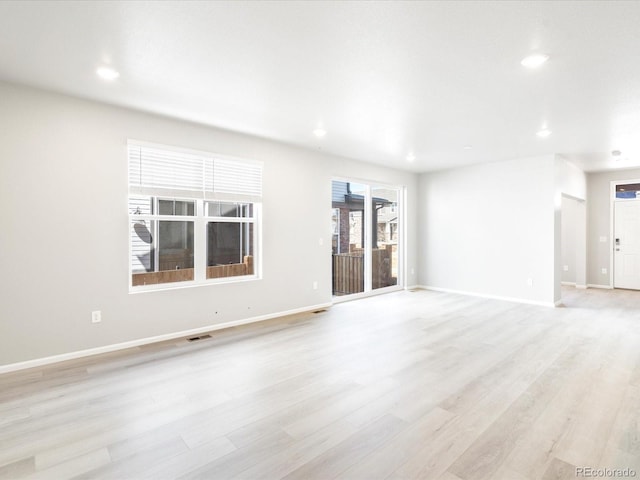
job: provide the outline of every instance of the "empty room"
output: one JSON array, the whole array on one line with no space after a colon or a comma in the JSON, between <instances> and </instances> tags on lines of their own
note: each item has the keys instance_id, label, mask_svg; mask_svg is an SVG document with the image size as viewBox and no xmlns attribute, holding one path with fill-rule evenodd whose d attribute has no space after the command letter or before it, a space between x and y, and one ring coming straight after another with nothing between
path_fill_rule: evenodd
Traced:
<instances>
[{"instance_id":1,"label":"empty room","mask_svg":"<svg viewBox=\"0 0 640 480\"><path fill-rule=\"evenodd\" d=\"M35 479L333 479L528 480L637 477L640 473L640 22L639 1L23 1L0 1L0 356L0 480Z\"/></svg>"}]
</instances>

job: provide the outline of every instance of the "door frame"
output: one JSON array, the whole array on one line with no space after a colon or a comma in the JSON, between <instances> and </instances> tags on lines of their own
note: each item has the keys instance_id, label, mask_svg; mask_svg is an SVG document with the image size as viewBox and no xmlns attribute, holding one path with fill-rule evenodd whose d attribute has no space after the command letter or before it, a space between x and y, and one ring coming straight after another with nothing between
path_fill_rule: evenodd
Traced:
<instances>
[{"instance_id":1,"label":"door frame","mask_svg":"<svg viewBox=\"0 0 640 480\"><path fill-rule=\"evenodd\" d=\"M615 287L615 281L614 283L615 273L614 269L615 267L614 251L615 247L614 243L615 227L615 203L617 202L640 201L640 199L616 199L616 186L631 183L640 183L640 179L634 178L636 179L614 180L610 181L610 224L609 247L609 255L610 259L609 264L609 288L614 289Z\"/></svg>"},{"instance_id":2,"label":"door frame","mask_svg":"<svg viewBox=\"0 0 640 480\"><path fill-rule=\"evenodd\" d=\"M364 291L342 296L332 296L332 303L334 304L391 292L403 290L406 288L407 270L407 227L406 223L407 195L407 186L356 177L336 176L332 176L329 184L331 186L333 181L356 183L366 186L367 197L371 199L371 187L387 187L393 189L398 189L398 219L402 226L397 231L398 239L398 265L399 269L396 285L375 289L371 289L371 255L365 253L364 262L365 260L364 277ZM365 252L371 249L371 228L365 228L364 234ZM365 202L365 209L364 216L371 222L371 202ZM363 227L365 222L363 217Z\"/></svg>"}]
</instances>

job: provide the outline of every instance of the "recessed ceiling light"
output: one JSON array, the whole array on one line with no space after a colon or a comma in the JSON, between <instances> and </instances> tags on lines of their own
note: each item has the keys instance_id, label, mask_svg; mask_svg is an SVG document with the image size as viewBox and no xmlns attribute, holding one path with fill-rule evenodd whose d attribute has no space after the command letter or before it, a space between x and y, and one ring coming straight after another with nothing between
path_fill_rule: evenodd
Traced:
<instances>
[{"instance_id":1,"label":"recessed ceiling light","mask_svg":"<svg viewBox=\"0 0 640 480\"><path fill-rule=\"evenodd\" d=\"M462 147L464 148L462 149L468 150L472 149L472 146L470 145L466 145Z\"/></svg>"},{"instance_id":2,"label":"recessed ceiling light","mask_svg":"<svg viewBox=\"0 0 640 480\"><path fill-rule=\"evenodd\" d=\"M321 138L325 136L327 132L326 131L326 130L321 127L319 127L314 130L313 129L313 133L316 137Z\"/></svg>"},{"instance_id":3,"label":"recessed ceiling light","mask_svg":"<svg viewBox=\"0 0 640 480\"><path fill-rule=\"evenodd\" d=\"M117 71L109 67L101 67L96 70L96 74L100 77L105 80L109 80L111 81L116 79L121 75Z\"/></svg>"},{"instance_id":4,"label":"recessed ceiling light","mask_svg":"<svg viewBox=\"0 0 640 480\"><path fill-rule=\"evenodd\" d=\"M549 56L545 54L533 54L526 57L521 61L521 65L527 68L537 68L544 64L549 58Z\"/></svg>"},{"instance_id":5,"label":"recessed ceiling light","mask_svg":"<svg viewBox=\"0 0 640 480\"><path fill-rule=\"evenodd\" d=\"M407 161L411 162L415 161L416 158L414 154L412 153L411 153L406 156Z\"/></svg>"},{"instance_id":6,"label":"recessed ceiling light","mask_svg":"<svg viewBox=\"0 0 640 480\"><path fill-rule=\"evenodd\" d=\"M536 133L537 136L543 138L545 138L551 135L552 132L550 130L546 129L542 129Z\"/></svg>"}]
</instances>

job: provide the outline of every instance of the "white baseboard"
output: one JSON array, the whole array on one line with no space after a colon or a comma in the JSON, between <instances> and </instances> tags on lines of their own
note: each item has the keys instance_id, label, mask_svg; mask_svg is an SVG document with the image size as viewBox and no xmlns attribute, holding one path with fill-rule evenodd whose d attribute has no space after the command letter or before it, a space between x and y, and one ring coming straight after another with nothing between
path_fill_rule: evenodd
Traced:
<instances>
[{"instance_id":1,"label":"white baseboard","mask_svg":"<svg viewBox=\"0 0 640 480\"><path fill-rule=\"evenodd\" d=\"M609 285L590 284L587 284L587 287L590 288L608 289L612 289L614 288Z\"/></svg>"},{"instance_id":2,"label":"white baseboard","mask_svg":"<svg viewBox=\"0 0 640 480\"><path fill-rule=\"evenodd\" d=\"M208 332L272 319L285 316L314 311L320 309L331 307L332 303L321 304L238 320L219 324L210 325L193 329L150 337L114 344L83 350L56 355L10 364L0 365L0 374L12 372L46 365L120 350L185 337L189 337Z\"/></svg>"},{"instance_id":3,"label":"white baseboard","mask_svg":"<svg viewBox=\"0 0 640 480\"><path fill-rule=\"evenodd\" d=\"M414 285L410 286L407 286L406 285L405 290L411 290L422 289L424 288L420 285Z\"/></svg>"},{"instance_id":4,"label":"white baseboard","mask_svg":"<svg viewBox=\"0 0 640 480\"><path fill-rule=\"evenodd\" d=\"M577 289L600 288L606 289L610 289L613 287L602 285L597 285L591 284L581 285L577 284L574 282L562 282L560 283L564 286L572 286L576 288Z\"/></svg>"},{"instance_id":5,"label":"white baseboard","mask_svg":"<svg viewBox=\"0 0 640 480\"><path fill-rule=\"evenodd\" d=\"M433 291L478 297L482 298L506 301L534 305L549 307L555 307L555 302L548 302L531 300L513 297L509 297L471 292L457 290L430 286L420 286L420 288Z\"/></svg>"},{"instance_id":6,"label":"white baseboard","mask_svg":"<svg viewBox=\"0 0 640 480\"><path fill-rule=\"evenodd\" d=\"M355 293L341 296L337 296L333 297L333 304L343 303L384 294L402 291L403 287L395 285L393 286L385 287L373 290L366 292Z\"/></svg>"}]
</instances>

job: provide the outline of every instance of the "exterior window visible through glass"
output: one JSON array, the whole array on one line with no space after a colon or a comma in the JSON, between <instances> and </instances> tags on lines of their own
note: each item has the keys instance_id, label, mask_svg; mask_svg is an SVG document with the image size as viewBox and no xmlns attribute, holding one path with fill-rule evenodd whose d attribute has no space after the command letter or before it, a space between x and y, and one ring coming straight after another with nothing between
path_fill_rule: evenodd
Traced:
<instances>
[{"instance_id":1,"label":"exterior window visible through glass","mask_svg":"<svg viewBox=\"0 0 640 480\"><path fill-rule=\"evenodd\" d=\"M158 214L161 215L193 216L195 215L195 201L187 201L171 199L158 199Z\"/></svg>"},{"instance_id":2,"label":"exterior window visible through glass","mask_svg":"<svg viewBox=\"0 0 640 480\"><path fill-rule=\"evenodd\" d=\"M246 218L253 217L253 204L249 203L240 203L218 202L207 202L207 217L217 217Z\"/></svg>"}]
</instances>

